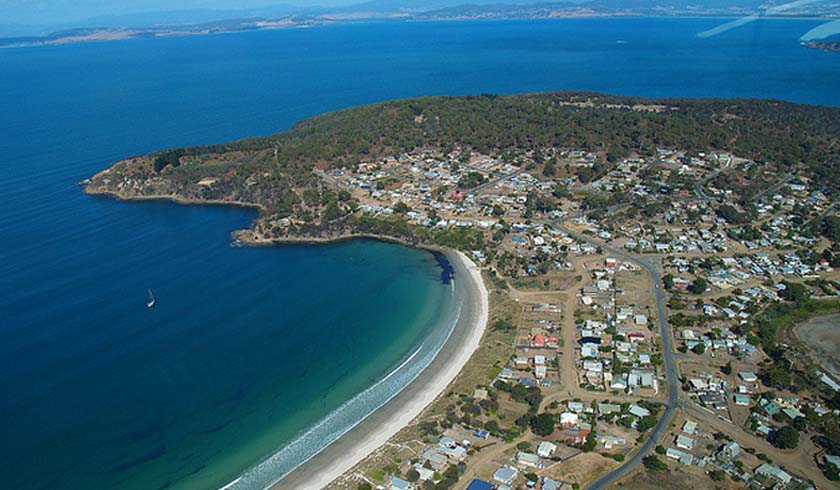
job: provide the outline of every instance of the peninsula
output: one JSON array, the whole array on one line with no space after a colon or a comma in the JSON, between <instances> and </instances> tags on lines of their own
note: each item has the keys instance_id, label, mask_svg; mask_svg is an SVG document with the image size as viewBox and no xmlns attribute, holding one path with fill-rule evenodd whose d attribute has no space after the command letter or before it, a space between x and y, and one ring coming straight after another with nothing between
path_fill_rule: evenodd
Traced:
<instances>
[{"instance_id":1,"label":"peninsula","mask_svg":"<svg viewBox=\"0 0 840 490\"><path fill-rule=\"evenodd\" d=\"M814 312L840 311L840 224L835 197L840 189L840 109L765 100L646 99L589 93L563 92L525 95L415 98L351 108L303 120L286 132L222 144L165 150L123 160L85 181L85 192L127 199L170 199L185 203L224 203L257 207L261 213L249 229L233 232L235 244L258 245L296 241L323 241L367 236L456 251L459 274L476 282L468 322L427 373L363 424L281 481L279 488L396 489L521 487L530 481L539 488L604 488L620 480L631 488L674 487L699 481L770 488L782 481L789 488L828 488L840 473L840 384L808 359L792 332L793 324Z\"/></svg>"},{"instance_id":2,"label":"peninsula","mask_svg":"<svg viewBox=\"0 0 840 490\"><path fill-rule=\"evenodd\" d=\"M38 26L0 25L0 47L18 47L162 37L204 35L286 28L296 28L360 22L406 22L483 20L662 17L746 18L788 18L837 19L839 3L835 0L815 2L786 2L780 5L750 0L708 3L687 2L680 0L657 0L623 3L609 0L561 1L518 1L474 0L466 3L456 0L438 0L426 2L408 0L374 1L332 7L283 5L223 10L204 9L142 12L132 15L95 17L52 26L42 20L32 23ZM11 29L11 35L2 36L4 26Z\"/></svg>"}]
</instances>

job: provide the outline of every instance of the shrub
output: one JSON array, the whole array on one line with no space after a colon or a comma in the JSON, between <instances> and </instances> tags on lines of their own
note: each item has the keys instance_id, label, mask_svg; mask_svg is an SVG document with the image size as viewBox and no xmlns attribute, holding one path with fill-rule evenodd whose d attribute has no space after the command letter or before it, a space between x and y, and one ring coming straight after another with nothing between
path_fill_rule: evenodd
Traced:
<instances>
[{"instance_id":1,"label":"shrub","mask_svg":"<svg viewBox=\"0 0 840 490\"><path fill-rule=\"evenodd\" d=\"M655 473L663 471L668 471L667 465L655 455L651 454L643 458L643 464L646 469L651 473Z\"/></svg>"}]
</instances>

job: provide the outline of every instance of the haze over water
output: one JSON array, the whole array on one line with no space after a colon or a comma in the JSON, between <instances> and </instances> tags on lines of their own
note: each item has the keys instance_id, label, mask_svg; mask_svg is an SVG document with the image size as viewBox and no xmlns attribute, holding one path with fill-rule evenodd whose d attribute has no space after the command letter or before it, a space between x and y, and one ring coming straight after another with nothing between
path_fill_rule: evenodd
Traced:
<instances>
[{"instance_id":1,"label":"haze over water","mask_svg":"<svg viewBox=\"0 0 840 490\"><path fill-rule=\"evenodd\" d=\"M226 483L394 369L424 346L417 362L433 353L458 305L431 254L382 243L354 242L319 247L231 248L229 232L249 225L254 211L222 207L186 207L160 202L127 203L83 195L76 183L123 157L163 148L223 141L283 130L301 118L349 106L407 96L571 90L590 90L629 95L677 97L760 97L839 106L840 55L801 47L797 38L820 22L811 20L759 21L705 40L694 35L723 22L712 19L603 19L595 20L348 25L280 31L0 50L0 335L0 486L19 488L206 488ZM379 403L398 387L384 386L365 403ZM154 289L159 305L145 309L146 287Z\"/></svg>"}]
</instances>

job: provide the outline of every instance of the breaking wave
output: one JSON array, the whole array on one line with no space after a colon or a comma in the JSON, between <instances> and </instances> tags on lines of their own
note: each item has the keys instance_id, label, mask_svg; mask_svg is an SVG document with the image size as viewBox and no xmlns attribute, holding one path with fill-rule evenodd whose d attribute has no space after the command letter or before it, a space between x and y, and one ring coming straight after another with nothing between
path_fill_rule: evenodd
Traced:
<instances>
[{"instance_id":1,"label":"breaking wave","mask_svg":"<svg viewBox=\"0 0 840 490\"><path fill-rule=\"evenodd\" d=\"M461 312L462 301L458 299L455 314L446 325L445 334L433 339L428 339L400 364L381 379L340 406L297 437L291 442L221 488L225 490L248 490L265 489L275 484L329 446L399 394L403 389L414 381L433 361L451 336Z\"/></svg>"}]
</instances>

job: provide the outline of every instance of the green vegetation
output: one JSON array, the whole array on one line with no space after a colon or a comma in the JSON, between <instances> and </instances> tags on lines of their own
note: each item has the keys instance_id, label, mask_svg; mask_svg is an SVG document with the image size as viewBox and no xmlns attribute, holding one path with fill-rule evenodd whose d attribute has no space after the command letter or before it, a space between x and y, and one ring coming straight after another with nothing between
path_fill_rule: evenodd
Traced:
<instances>
[{"instance_id":1,"label":"green vegetation","mask_svg":"<svg viewBox=\"0 0 840 490\"><path fill-rule=\"evenodd\" d=\"M597 435L595 430L592 430L587 436L585 441L581 447L584 452L589 452L593 451L597 444Z\"/></svg>"},{"instance_id":2,"label":"green vegetation","mask_svg":"<svg viewBox=\"0 0 840 490\"><path fill-rule=\"evenodd\" d=\"M534 434L545 437L554 432L555 426L555 416L547 413L542 413L531 419L531 429Z\"/></svg>"},{"instance_id":3,"label":"green vegetation","mask_svg":"<svg viewBox=\"0 0 840 490\"><path fill-rule=\"evenodd\" d=\"M777 430L772 438L773 445L781 449L795 449L799 443L799 432L793 427L788 425Z\"/></svg>"},{"instance_id":4,"label":"green vegetation","mask_svg":"<svg viewBox=\"0 0 840 490\"><path fill-rule=\"evenodd\" d=\"M458 182L458 187L464 189L471 189L480 185L487 181L486 177L480 173L476 172L469 172L461 178Z\"/></svg>"},{"instance_id":5,"label":"green vegetation","mask_svg":"<svg viewBox=\"0 0 840 490\"><path fill-rule=\"evenodd\" d=\"M712 480L717 482L724 481L726 478L726 472L720 469L717 469L710 472L709 475Z\"/></svg>"},{"instance_id":6,"label":"green vegetation","mask_svg":"<svg viewBox=\"0 0 840 490\"><path fill-rule=\"evenodd\" d=\"M696 277L692 282L688 289L691 292L698 295L704 293L708 288L708 284L706 280L701 277Z\"/></svg>"},{"instance_id":7,"label":"green vegetation","mask_svg":"<svg viewBox=\"0 0 840 490\"><path fill-rule=\"evenodd\" d=\"M757 332L762 344L767 348L773 347L778 342L781 332L797 323L799 323L816 314L836 312L840 311L840 301L830 301L810 300L806 299L796 303L777 303L770 306L759 315L755 322Z\"/></svg>"},{"instance_id":8,"label":"green vegetation","mask_svg":"<svg viewBox=\"0 0 840 490\"><path fill-rule=\"evenodd\" d=\"M153 153L144 161L149 165L115 166L107 182L97 178L92 187L116 186L121 177L141 180L159 174L166 178L152 190L199 200L231 200L258 205L266 216L295 216L307 225L290 233L323 235L324 228L309 229L317 213L333 226L353 227L360 222L344 223L354 204L340 199L312 170L317 166L350 167L362 162L422 148L450 150L461 147L461 161L469 157L469 151L495 155L515 164L523 153L551 148L573 148L606 154L607 160L579 173L578 178L585 183L611 170L612 162L634 151L653 156L657 147L728 151L757 160L774 162L786 172L803 163L805 172L828 190L840 189L840 175L831 164L839 158L840 109L762 100L656 100L595 94L567 92L525 95L417 98L380 103L325 114L300 122L288 131L266 137L250 138L223 144L173 149ZM476 246L474 236L425 236L459 248ZM718 212L732 223L747 220L747 214L724 206ZM487 177L471 173L462 177L459 187L466 189L482 184ZM528 200L529 210L546 210L554 206L551 199ZM837 218L823 219L824 234L839 236ZM667 110L634 111L636 105L663 105ZM550 176L558 172L555 161L548 161L541 170ZM389 221L383 231L406 232ZM214 184L202 187L195 183L210 176ZM610 200L620 202L625 198L616 193ZM377 188L388 185L379 180Z\"/></svg>"},{"instance_id":9,"label":"green vegetation","mask_svg":"<svg viewBox=\"0 0 840 490\"><path fill-rule=\"evenodd\" d=\"M643 464L647 471L651 473L656 473L664 471L668 471L667 465L654 454L651 454L643 458Z\"/></svg>"}]
</instances>

